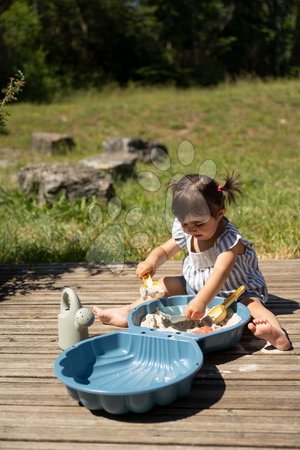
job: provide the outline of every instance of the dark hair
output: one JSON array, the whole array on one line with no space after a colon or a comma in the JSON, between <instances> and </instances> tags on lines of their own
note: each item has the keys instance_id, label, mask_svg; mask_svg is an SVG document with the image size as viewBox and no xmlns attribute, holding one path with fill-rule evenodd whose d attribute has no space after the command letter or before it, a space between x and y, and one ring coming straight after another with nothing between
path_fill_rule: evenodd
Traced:
<instances>
[{"instance_id":1,"label":"dark hair","mask_svg":"<svg viewBox=\"0 0 300 450\"><path fill-rule=\"evenodd\" d=\"M229 204L235 201L237 193L241 194L241 187L239 181L239 176L233 172L229 175L228 171L225 176L222 177L225 182L222 186L215 180L205 175L197 174L186 175L178 181L173 181L169 184L173 191L172 212L179 220L184 220L188 215L203 216L203 215L214 216L218 213L218 211L224 208Z\"/></svg>"}]
</instances>

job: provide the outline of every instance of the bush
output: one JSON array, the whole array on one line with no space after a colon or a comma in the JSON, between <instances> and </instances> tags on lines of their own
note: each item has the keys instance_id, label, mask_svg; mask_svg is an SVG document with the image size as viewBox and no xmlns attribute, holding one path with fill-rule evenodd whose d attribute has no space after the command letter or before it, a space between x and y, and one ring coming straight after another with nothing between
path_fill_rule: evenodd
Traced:
<instances>
[{"instance_id":1,"label":"bush","mask_svg":"<svg viewBox=\"0 0 300 450\"><path fill-rule=\"evenodd\" d=\"M4 90L3 88L4 98L0 102L0 132L2 132L6 125L7 118L10 114L4 109L6 104L17 99L17 96L21 91L25 83L25 79L23 73L19 70L16 75L10 79L8 86Z\"/></svg>"}]
</instances>

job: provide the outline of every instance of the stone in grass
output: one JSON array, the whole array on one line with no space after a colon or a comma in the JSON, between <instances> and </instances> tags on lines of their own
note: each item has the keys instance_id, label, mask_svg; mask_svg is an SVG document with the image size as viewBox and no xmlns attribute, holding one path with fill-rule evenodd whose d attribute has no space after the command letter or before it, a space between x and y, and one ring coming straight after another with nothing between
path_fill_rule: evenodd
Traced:
<instances>
[{"instance_id":1,"label":"stone in grass","mask_svg":"<svg viewBox=\"0 0 300 450\"><path fill-rule=\"evenodd\" d=\"M135 167L138 156L134 154L128 154L120 152L109 154L111 153L104 153L99 155L93 156L86 158L80 162L86 166L106 172L110 173L114 178L119 177L124 180L129 177L133 177L135 174Z\"/></svg>"},{"instance_id":2,"label":"stone in grass","mask_svg":"<svg viewBox=\"0 0 300 450\"><path fill-rule=\"evenodd\" d=\"M64 153L71 150L75 147L75 143L72 137L68 135L50 132L33 132L32 135L32 148L43 153L53 155L59 153Z\"/></svg>"},{"instance_id":3,"label":"stone in grass","mask_svg":"<svg viewBox=\"0 0 300 450\"><path fill-rule=\"evenodd\" d=\"M104 149L105 153L111 154L114 153L127 153L136 154L139 161L146 163L159 160L168 155L168 151L167 147L163 144L156 141L148 140L143 140L138 138L121 137L109 139L103 142Z\"/></svg>"},{"instance_id":4,"label":"stone in grass","mask_svg":"<svg viewBox=\"0 0 300 450\"><path fill-rule=\"evenodd\" d=\"M64 195L68 201L73 201L79 198L89 198L93 196L102 201L107 201L114 196L114 189L112 183L112 177L108 174L102 173L98 170L80 165L70 164L41 164L22 168L19 174L19 184L27 195L36 197L39 203L51 203L57 198Z\"/></svg>"}]
</instances>

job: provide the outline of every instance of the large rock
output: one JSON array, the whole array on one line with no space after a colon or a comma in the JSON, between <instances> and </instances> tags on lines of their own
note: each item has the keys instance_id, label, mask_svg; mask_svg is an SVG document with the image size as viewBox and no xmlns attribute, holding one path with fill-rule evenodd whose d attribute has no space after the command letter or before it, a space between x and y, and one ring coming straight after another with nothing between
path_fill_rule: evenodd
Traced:
<instances>
[{"instance_id":1,"label":"large rock","mask_svg":"<svg viewBox=\"0 0 300 450\"><path fill-rule=\"evenodd\" d=\"M103 142L104 149L105 153L111 154L116 153L118 154L123 153L127 154L129 153L137 155L138 159L143 162L147 163L156 160L161 159L162 155L168 155L168 151L167 147L163 144L155 141L150 140L146 141L138 138L118 137L120 138L113 138Z\"/></svg>"},{"instance_id":2,"label":"large rock","mask_svg":"<svg viewBox=\"0 0 300 450\"><path fill-rule=\"evenodd\" d=\"M93 156L86 158L80 162L86 166L106 172L110 173L114 178L119 177L124 180L126 178L134 176L135 172L135 166L138 156L134 154L127 153L121 152L115 152L111 153L104 153L99 155Z\"/></svg>"},{"instance_id":3,"label":"large rock","mask_svg":"<svg viewBox=\"0 0 300 450\"><path fill-rule=\"evenodd\" d=\"M52 154L63 153L72 149L76 145L72 137L68 135L50 132L33 132L32 135L32 148L43 153L54 155Z\"/></svg>"},{"instance_id":4,"label":"large rock","mask_svg":"<svg viewBox=\"0 0 300 450\"><path fill-rule=\"evenodd\" d=\"M35 196L40 203L51 203L58 197L63 194L70 201L84 197L89 198L95 195L98 199L108 201L114 194L114 189L112 183L111 175L102 173L98 170L79 165L63 164L41 164L39 165L22 168L19 174L19 182L24 191L29 195Z\"/></svg>"}]
</instances>

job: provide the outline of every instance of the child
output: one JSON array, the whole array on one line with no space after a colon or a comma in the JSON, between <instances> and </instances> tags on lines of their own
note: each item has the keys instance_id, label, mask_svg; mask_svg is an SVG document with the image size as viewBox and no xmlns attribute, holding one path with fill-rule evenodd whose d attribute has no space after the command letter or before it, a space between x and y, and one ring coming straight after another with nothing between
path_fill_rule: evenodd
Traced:
<instances>
[{"instance_id":1,"label":"child","mask_svg":"<svg viewBox=\"0 0 300 450\"><path fill-rule=\"evenodd\" d=\"M163 286L166 296L187 294L196 296L188 303L185 313L187 320L195 320L201 318L204 314L207 306L216 295L227 297L240 285L244 285L246 290L239 300L249 308L253 321L247 326L255 336L270 342L273 346L280 350L287 350L291 348L291 343L286 333L281 327L275 315L265 307L268 295L265 281L258 267L258 261L251 243L242 237L237 230L225 216L226 205L235 201L235 194L241 192L237 176L227 174L224 180L225 184L221 186L213 179L206 175L185 175L178 181L171 184L173 192L172 211L175 216L171 239L154 249L146 259L137 266L136 275L140 278L149 273L154 276L157 268L185 247L188 252L183 264L183 276L163 276L159 281ZM138 300L130 305L120 308L103 310L97 307L92 308L95 313L103 323L124 327L127 327L127 315L130 310L139 304L142 300Z\"/></svg>"}]
</instances>

